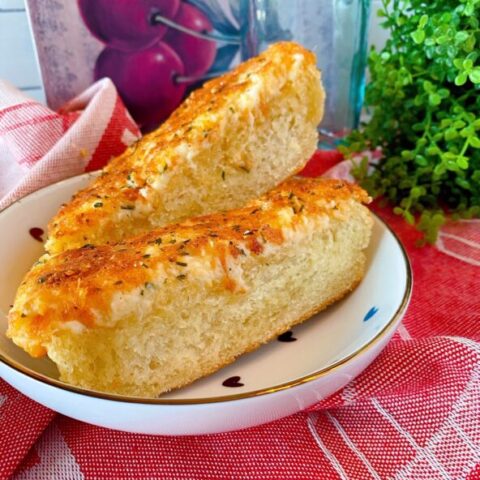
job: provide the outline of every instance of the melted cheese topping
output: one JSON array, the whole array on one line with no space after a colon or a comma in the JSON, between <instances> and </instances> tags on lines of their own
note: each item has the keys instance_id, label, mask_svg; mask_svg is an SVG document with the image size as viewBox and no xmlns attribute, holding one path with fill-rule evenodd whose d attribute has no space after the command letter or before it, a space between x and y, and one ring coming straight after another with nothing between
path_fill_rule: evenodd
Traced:
<instances>
[{"instance_id":1,"label":"melted cheese topping","mask_svg":"<svg viewBox=\"0 0 480 480\"><path fill-rule=\"evenodd\" d=\"M314 55L299 45L291 42L280 42L270 47L260 55L245 62L223 76L205 83L202 88L195 90L173 114L156 130L146 135L119 156L111 160L102 173L91 185L77 193L71 201L62 208L49 224L46 247L49 252L58 253L68 248L79 247L85 244L100 244L121 239L122 226L133 225L137 219L139 224L146 223L149 217L148 204L157 205L161 200L159 193L165 189L170 179L170 173L180 162L188 162L195 167L195 158L199 151L208 150L211 140L203 134L207 131L215 131L219 136L227 123L231 121L232 115L246 123L253 124L253 111L274 100L287 81L294 83L297 79L306 75L319 76ZM301 148L293 141L288 147L293 151ZM102 207L94 207L100 202Z\"/></svg>"},{"instance_id":2,"label":"melted cheese topping","mask_svg":"<svg viewBox=\"0 0 480 480\"><path fill-rule=\"evenodd\" d=\"M172 226L167 226L114 245L88 246L53 256L45 255L27 275L19 290L9 317L8 335L34 356L45 353L40 346L56 328L66 328L80 335L85 329L100 326L114 326L120 319L130 315L141 317L152 310L156 288L162 288L164 282L188 281L216 287L239 293L246 290L243 267L249 257L270 255L280 248L294 248L297 242L325 228L332 218L343 218L345 209L353 202L369 202L369 197L361 188L338 180L292 178L259 199L237 210L194 218Z\"/></svg>"}]
</instances>

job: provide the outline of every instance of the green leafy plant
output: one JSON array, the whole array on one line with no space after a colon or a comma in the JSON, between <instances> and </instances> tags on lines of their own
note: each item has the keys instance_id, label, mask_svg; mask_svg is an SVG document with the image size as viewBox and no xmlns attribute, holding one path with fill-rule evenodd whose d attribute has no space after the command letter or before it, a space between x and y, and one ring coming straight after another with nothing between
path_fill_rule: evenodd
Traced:
<instances>
[{"instance_id":1,"label":"green leafy plant","mask_svg":"<svg viewBox=\"0 0 480 480\"><path fill-rule=\"evenodd\" d=\"M383 0L379 16L384 18L382 26L390 32L390 38L381 52L372 49L368 60L371 80L366 89L365 104L372 114L371 119L360 129L350 134L342 151L349 159L367 149L382 149L382 160L371 169L365 159L355 164L354 174L365 188L375 197L382 196L395 206L394 211L423 231L428 242L433 242L447 215L470 218L480 214L480 0Z\"/></svg>"}]
</instances>

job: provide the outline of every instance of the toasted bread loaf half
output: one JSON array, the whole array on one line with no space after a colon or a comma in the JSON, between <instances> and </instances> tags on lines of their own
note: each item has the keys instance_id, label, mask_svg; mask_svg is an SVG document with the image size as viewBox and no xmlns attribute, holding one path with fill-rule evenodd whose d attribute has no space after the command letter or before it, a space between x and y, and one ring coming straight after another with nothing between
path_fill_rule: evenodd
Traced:
<instances>
[{"instance_id":1,"label":"toasted bread loaf half","mask_svg":"<svg viewBox=\"0 0 480 480\"><path fill-rule=\"evenodd\" d=\"M238 207L266 192L302 168L315 150L317 142L317 126L323 116L324 94L314 55L296 43L277 43L259 56L244 63L229 73L207 83L188 98L159 129L145 136L108 164L92 184L75 195L50 222L46 247L50 254L89 244L112 243L153 228L194 216Z\"/></svg>"},{"instance_id":2,"label":"toasted bread loaf half","mask_svg":"<svg viewBox=\"0 0 480 480\"><path fill-rule=\"evenodd\" d=\"M264 196L237 210L200 217L153 231L115 245L90 246L53 256L45 255L31 270L20 287L13 307L9 314L8 337L33 356L47 355L57 364L62 379L74 385L101 391L149 397L183 386L232 362L240 355L254 349L342 297L359 283L364 273L365 255L373 223L368 209L362 204L370 200L361 188L338 180L290 179Z\"/></svg>"}]
</instances>

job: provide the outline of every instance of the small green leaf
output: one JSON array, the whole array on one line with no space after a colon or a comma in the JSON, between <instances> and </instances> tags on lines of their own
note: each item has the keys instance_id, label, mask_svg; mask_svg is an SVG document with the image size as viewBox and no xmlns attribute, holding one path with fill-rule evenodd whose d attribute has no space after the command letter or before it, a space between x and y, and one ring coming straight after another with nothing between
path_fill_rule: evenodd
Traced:
<instances>
[{"instance_id":1,"label":"small green leaf","mask_svg":"<svg viewBox=\"0 0 480 480\"><path fill-rule=\"evenodd\" d=\"M462 66L464 70L469 71L473 68L473 62L472 60L467 58L463 61Z\"/></svg>"},{"instance_id":2,"label":"small green leaf","mask_svg":"<svg viewBox=\"0 0 480 480\"><path fill-rule=\"evenodd\" d=\"M399 207L395 207L393 210L394 214L398 215L402 215L403 213L403 209Z\"/></svg>"},{"instance_id":3,"label":"small green leaf","mask_svg":"<svg viewBox=\"0 0 480 480\"><path fill-rule=\"evenodd\" d=\"M465 118L469 123L473 123L476 118L475 114L471 112L467 112L465 116Z\"/></svg>"},{"instance_id":4,"label":"small green leaf","mask_svg":"<svg viewBox=\"0 0 480 480\"><path fill-rule=\"evenodd\" d=\"M468 32L464 31L458 31L455 35L455 42L458 44L465 42L469 37L469 36Z\"/></svg>"},{"instance_id":5,"label":"small green leaf","mask_svg":"<svg viewBox=\"0 0 480 480\"><path fill-rule=\"evenodd\" d=\"M416 186L418 187L413 187L410 192L410 196L415 199L417 199L421 196L425 194L425 189L422 187Z\"/></svg>"},{"instance_id":6,"label":"small green leaf","mask_svg":"<svg viewBox=\"0 0 480 480\"><path fill-rule=\"evenodd\" d=\"M447 162L450 161L455 161L457 157L457 155L451 152L446 152L442 154L442 160Z\"/></svg>"},{"instance_id":7,"label":"small green leaf","mask_svg":"<svg viewBox=\"0 0 480 480\"><path fill-rule=\"evenodd\" d=\"M425 31L423 30L417 30L413 32L412 31L411 36L412 38L416 44L421 44L425 39Z\"/></svg>"},{"instance_id":8,"label":"small green leaf","mask_svg":"<svg viewBox=\"0 0 480 480\"><path fill-rule=\"evenodd\" d=\"M467 3L464 8L463 13L466 16L472 16L474 13L474 8L475 8L473 4L471 3Z\"/></svg>"},{"instance_id":9,"label":"small green leaf","mask_svg":"<svg viewBox=\"0 0 480 480\"><path fill-rule=\"evenodd\" d=\"M460 177L457 177L454 182L462 188L469 190L471 189L470 183L466 180Z\"/></svg>"},{"instance_id":10,"label":"small green leaf","mask_svg":"<svg viewBox=\"0 0 480 480\"><path fill-rule=\"evenodd\" d=\"M475 63L479 56L479 54L478 53L474 51L469 53L466 58L470 60L474 63Z\"/></svg>"},{"instance_id":11,"label":"small green leaf","mask_svg":"<svg viewBox=\"0 0 480 480\"><path fill-rule=\"evenodd\" d=\"M470 35L466 42L464 43L463 48L466 52L472 52L474 48L476 43L476 39L474 35Z\"/></svg>"},{"instance_id":12,"label":"small green leaf","mask_svg":"<svg viewBox=\"0 0 480 480\"><path fill-rule=\"evenodd\" d=\"M470 81L475 84L480 84L480 67L476 67L470 72L469 77Z\"/></svg>"},{"instance_id":13,"label":"small green leaf","mask_svg":"<svg viewBox=\"0 0 480 480\"><path fill-rule=\"evenodd\" d=\"M427 23L429 18L428 15L424 14L425 15L422 15L419 21L418 26L419 29L423 29Z\"/></svg>"},{"instance_id":14,"label":"small green leaf","mask_svg":"<svg viewBox=\"0 0 480 480\"><path fill-rule=\"evenodd\" d=\"M442 35L438 37L437 36L436 41L438 45L443 45L449 42L451 38L446 35Z\"/></svg>"},{"instance_id":15,"label":"small green leaf","mask_svg":"<svg viewBox=\"0 0 480 480\"><path fill-rule=\"evenodd\" d=\"M459 171L459 167L456 161L450 160L445 162L445 166L447 170L454 172L458 172Z\"/></svg>"},{"instance_id":16,"label":"small green leaf","mask_svg":"<svg viewBox=\"0 0 480 480\"><path fill-rule=\"evenodd\" d=\"M408 223L411 225L414 225L415 223L415 219L413 215L408 211L405 210L403 213L403 216L407 222Z\"/></svg>"},{"instance_id":17,"label":"small green leaf","mask_svg":"<svg viewBox=\"0 0 480 480\"><path fill-rule=\"evenodd\" d=\"M435 175L439 177L445 173L446 171L445 165L442 163L436 165L433 172Z\"/></svg>"},{"instance_id":18,"label":"small green leaf","mask_svg":"<svg viewBox=\"0 0 480 480\"><path fill-rule=\"evenodd\" d=\"M467 157L463 156L458 156L456 162L459 168L463 169L464 170L468 168L469 164Z\"/></svg>"},{"instance_id":19,"label":"small green leaf","mask_svg":"<svg viewBox=\"0 0 480 480\"><path fill-rule=\"evenodd\" d=\"M436 146L432 146L428 148L427 149L426 151L427 155L432 156L438 155L440 153L440 149ZM421 163L417 161L417 165L418 164L422 166L426 166L427 165L427 161L425 159L425 163Z\"/></svg>"},{"instance_id":20,"label":"small green leaf","mask_svg":"<svg viewBox=\"0 0 480 480\"><path fill-rule=\"evenodd\" d=\"M444 24L449 24L452 19L452 15L450 12L446 12L441 15L441 22Z\"/></svg>"},{"instance_id":21,"label":"small green leaf","mask_svg":"<svg viewBox=\"0 0 480 480\"><path fill-rule=\"evenodd\" d=\"M472 147L476 149L480 149L480 138L476 136L471 136L473 137L469 137L469 143Z\"/></svg>"},{"instance_id":22,"label":"small green leaf","mask_svg":"<svg viewBox=\"0 0 480 480\"><path fill-rule=\"evenodd\" d=\"M417 155L415 159L415 163L420 166L424 166L428 165L428 161L427 160L424 156L420 155Z\"/></svg>"},{"instance_id":23,"label":"small green leaf","mask_svg":"<svg viewBox=\"0 0 480 480\"><path fill-rule=\"evenodd\" d=\"M442 99L448 98L450 96L450 92L449 90L445 88L440 88L437 93L439 94Z\"/></svg>"},{"instance_id":24,"label":"small green leaf","mask_svg":"<svg viewBox=\"0 0 480 480\"><path fill-rule=\"evenodd\" d=\"M455 82L454 80L455 85L459 86L463 86L467 81L468 75L467 77L467 73L463 72L461 73L455 77Z\"/></svg>"},{"instance_id":25,"label":"small green leaf","mask_svg":"<svg viewBox=\"0 0 480 480\"><path fill-rule=\"evenodd\" d=\"M431 93L434 91L434 87L432 83L429 81L427 80L423 82L423 88L427 93Z\"/></svg>"},{"instance_id":26,"label":"small green leaf","mask_svg":"<svg viewBox=\"0 0 480 480\"><path fill-rule=\"evenodd\" d=\"M446 141L451 141L457 138L458 137L458 133L456 129L452 128L449 128L445 131L444 136Z\"/></svg>"},{"instance_id":27,"label":"small green leaf","mask_svg":"<svg viewBox=\"0 0 480 480\"><path fill-rule=\"evenodd\" d=\"M478 19L475 17L471 17L468 19L468 23L473 29L477 29L480 27L480 23ZM478 1L477 2L478 4Z\"/></svg>"},{"instance_id":28,"label":"small green leaf","mask_svg":"<svg viewBox=\"0 0 480 480\"><path fill-rule=\"evenodd\" d=\"M423 96L422 95L418 95L414 98L413 102L416 107L417 107L421 106L424 102Z\"/></svg>"},{"instance_id":29,"label":"small green leaf","mask_svg":"<svg viewBox=\"0 0 480 480\"><path fill-rule=\"evenodd\" d=\"M437 106L441 103L442 99L442 98L439 94L435 93L429 95L429 104L433 106Z\"/></svg>"}]
</instances>

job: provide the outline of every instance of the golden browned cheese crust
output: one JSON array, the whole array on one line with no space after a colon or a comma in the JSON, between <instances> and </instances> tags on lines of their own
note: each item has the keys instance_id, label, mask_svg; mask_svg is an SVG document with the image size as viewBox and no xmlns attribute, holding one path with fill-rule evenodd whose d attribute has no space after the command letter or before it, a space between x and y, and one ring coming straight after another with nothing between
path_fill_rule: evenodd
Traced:
<instances>
[{"instance_id":1,"label":"golden browned cheese crust","mask_svg":"<svg viewBox=\"0 0 480 480\"><path fill-rule=\"evenodd\" d=\"M186 278L185 267L193 257L211 258L212 265L219 261L224 271L223 288L235 291L237 286L227 267L227 257L236 258L243 255L258 255L271 246L281 245L298 226L320 217L341 218L350 201L366 203L370 200L366 192L359 187L339 180L291 178L260 198L239 209L195 218L181 223L164 227L114 245L97 246L89 245L54 256L44 255L27 275L19 288L14 305L9 314L8 336L34 356L46 354L42 345L54 328L63 322L73 319L88 327L95 327L98 318L108 316L114 294L131 291L136 288L149 288L150 283L155 281L159 269L166 274L168 281L181 281ZM288 214L288 222L283 218Z\"/></svg>"},{"instance_id":2,"label":"golden browned cheese crust","mask_svg":"<svg viewBox=\"0 0 480 480\"><path fill-rule=\"evenodd\" d=\"M146 135L130 147L121 155L112 159L93 183L73 196L72 200L63 206L48 226L47 252L56 253L88 243L100 244L123 239L121 221L111 219L129 216L130 225L137 231L146 231L149 226L146 218L157 208L155 195L151 195L159 176L174 169L177 163L183 160L177 149L182 145L193 147L202 145L206 138L213 144L219 141L219 119L230 115L242 94L256 88L251 75L261 76L266 81L278 74L280 66L291 68L300 54L305 65L315 68L316 62L312 53L295 43L286 42L273 45L264 53L243 63L225 75L205 83L203 87L193 92L175 112L155 131ZM237 121L249 123L249 111L234 112ZM269 108L260 100L259 109Z\"/></svg>"}]
</instances>

